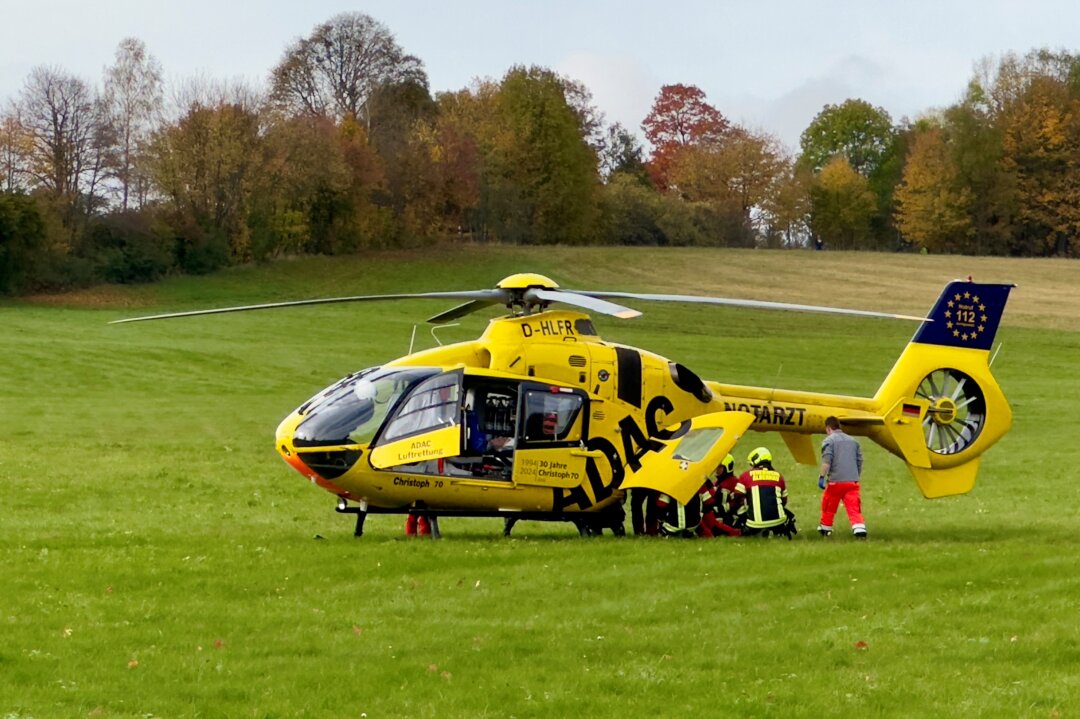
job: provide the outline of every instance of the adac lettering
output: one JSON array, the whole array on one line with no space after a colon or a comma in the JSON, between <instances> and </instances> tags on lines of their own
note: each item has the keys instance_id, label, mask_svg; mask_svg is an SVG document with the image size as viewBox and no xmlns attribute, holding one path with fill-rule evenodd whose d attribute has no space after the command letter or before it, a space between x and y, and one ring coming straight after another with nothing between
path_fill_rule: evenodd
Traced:
<instances>
[{"instance_id":1,"label":"adac lettering","mask_svg":"<svg viewBox=\"0 0 1080 719\"><path fill-rule=\"evenodd\" d=\"M652 399L646 407L645 416L646 431L643 431L631 415L625 416L619 423L623 443L622 452L610 441L603 437L592 437L586 444L586 450L601 452L611 469L607 482L595 458L589 457L586 462L586 472L593 495L592 500L582 486L566 489L554 489L553 510L559 511L575 505L581 509L585 509L610 497L625 477L625 466L630 466L633 472L640 468L640 460L647 452L662 449L661 441L681 436L689 430L690 422L685 422L671 433L660 429L659 414L672 412L674 407L670 400L662 395Z\"/></svg>"},{"instance_id":2,"label":"adac lettering","mask_svg":"<svg viewBox=\"0 0 1080 719\"><path fill-rule=\"evenodd\" d=\"M523 333L523 337L530 337L534 335L547 336L573 336L575 333L572 321L567 319L558 319L554 320L542 320L535 322L524 322L520 325Z\"/></svg>"},{"instance_id":3,"label":"adac lettering","mask_svg":"<svg viewBox=\"0 0 1080 719\"><path fill-rule=\"evenodd\" d=\"M725 402L725 411L740 411L754 413L756 422L781 426L803 426L805 418L805 408L741 403L737 404Z\"/></svg>"},{"instance_id":4,"label":"adac lettering","mask_svg":"<svg viewBox=\"0 0 1080 719\"><path fill-rule=\"evenodd\" d=\"M437 448L433 448L430 439L411 442L407 450L397 452L397 462L402 464L414 462L439 456L440 453Z\"/></svg>"}]
</instances>

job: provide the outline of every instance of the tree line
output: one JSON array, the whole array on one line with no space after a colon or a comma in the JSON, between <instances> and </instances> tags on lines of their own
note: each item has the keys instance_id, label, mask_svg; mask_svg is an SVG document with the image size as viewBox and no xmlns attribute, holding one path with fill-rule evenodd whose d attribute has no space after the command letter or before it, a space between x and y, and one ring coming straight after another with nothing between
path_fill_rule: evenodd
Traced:
<instances>
[{"instance_id":1,"label":"tree line","mask_svg":"<svg viewBox=\"0 0 1080 719\"><path fill-rule=\"evenodd\" d=\"M37 66L0 112L0 293L114 282L150 281L173 272L202 273L232 264L300 254L336 254L438 242L806 247L1075 257L1080 192L1080 56L1043 50L981 62L957 104L895 123L886 111L857 98L824 107L803 132L797 155L771 135L730 122L695 85L662 86L641 127L647 147L632 130L605 121L584 85L544 67L513 66L501 79L478 80L460 91L431 94L423 63L400 47L389 29L363 12L337 15L286 47L264 89L197 78L165 91L162 68L140 40L124 39L98 85L57 67Z\"/></svg>"}]
</instances>

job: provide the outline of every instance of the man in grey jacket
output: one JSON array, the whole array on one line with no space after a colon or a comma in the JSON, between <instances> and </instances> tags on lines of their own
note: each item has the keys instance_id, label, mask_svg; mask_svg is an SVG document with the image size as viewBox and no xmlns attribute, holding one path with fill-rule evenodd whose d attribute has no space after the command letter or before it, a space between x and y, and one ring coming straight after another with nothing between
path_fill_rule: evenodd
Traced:
<instances>
[{"instance_id":1,"label":"man in grey jacket","mask_svg":"<svg viewBox=\"0 0 1080 719\"><path fill-rule=\"evenodd\" d=\"M824 490L820 523L817 530L825 537L832 535L834 518L841 502L843 502L855 539L866 539L867 533L861 509L860 483L863 461L861 448L857 441L843 431L836 416L829 416L825 423L827 436L822 444L822 461L819 487Z\"/></svg>"}]
</instances>

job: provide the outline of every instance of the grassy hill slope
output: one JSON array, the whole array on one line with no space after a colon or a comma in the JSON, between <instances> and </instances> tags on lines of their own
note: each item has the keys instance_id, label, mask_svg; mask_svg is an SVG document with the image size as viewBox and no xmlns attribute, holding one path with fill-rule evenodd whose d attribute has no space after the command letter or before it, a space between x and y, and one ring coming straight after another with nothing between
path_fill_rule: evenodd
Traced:
<instances>
[{"instance_id":1,"label":"grassy hill slope","mask_svg":"<svg viewBox=\"0 0 1080 719\"><path fill-rule=\"evenodd\" d=\"M312 258L135 288L109 288L1 304L3 363L0 367L0 625L0 717L412 717L669 716L705 712L743 716L1068 716L1080 700L1076 514L1080 386L1074 378L1080 347L1080 286L1075 263L1043 260L767 251L469 247L349 258ZM769 442L788 480L803 532L793 541L580 540L569 527L525 522L506 542L495 520L446 520L443 542L405 541L397 518L373 517L363 540L352 540L350 521L332 513L333 497L304 482L276 458L271 439L277 422L310 395L346 373L434 344L421 320L450 305L428 301L330 306L109 327L110 319L146 313L324 296L485 287L518 270L542 272L567 287L712 294L921 313L954 276L1018 284L1003 320L995 371L1015 410L1015 429L984 458L978 486L971 495L927 502L894 457L868 445L864 502L872 541L811 537L819 496L814 469L795 466L776 437L751 434L738 450ZM631 322L595 318L605 338L659 352L714 380L856 394L872 394L914 329L910 323L688 306L635 304L647 314ZM444 343L478 335L493 312L440 331Z\"/></svg>"}]
</instances>

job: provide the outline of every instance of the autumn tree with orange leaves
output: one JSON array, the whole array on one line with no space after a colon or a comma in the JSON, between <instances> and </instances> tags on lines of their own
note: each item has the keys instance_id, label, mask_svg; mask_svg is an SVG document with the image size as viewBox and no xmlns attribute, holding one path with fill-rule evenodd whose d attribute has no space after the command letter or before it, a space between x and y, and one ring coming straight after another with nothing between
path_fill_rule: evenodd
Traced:
<instances>
[{"instance_id":1,"label":"autumn tree with orange leaves","mask_svg":"<svg viewBox=\"0 0 1080 719\"><path fill-rule=\"evenodd\" d=\"M680 197L692 202L709 202L728 219L726 244L752 246L767 222L767 213L757 212L767 204L778 190L789 163L777 139L765 134L755 133L733 125L721 139L683 147L673 154L669 175L671 185L678 188Z\"/></svg>"},{"instance_id":2,"label":"autumn tree with orange leaves","mask_svg":"<svg viewBox=\"0 0 1080 719\"><path fill-rule=\"evenodd\" d=\"M971 219L970 208L973 198L971 190L962 184L959 169L952 155L943 130L937 126L917 134L913 142L904 168L903 179L895 194L898 208L896 214L897 226L909 242L934 252L967 250L975 229Z\"/></svg>"},{"instance_id":3,"label":"autumn tree with orange leaves","mask_svg":"<svg viewBox=\"0 0 1080 719\"><path fill-rule=\"evenodd\" d=\"M1080 230L1080 101L1069 87L1050 78L1034 78L1025 94L1008 113L1004 130L1004 168L1014 176L1019 198L1017 231L1031 254L1048 254L1060 256L1080 256L1080 241L1076 240Z\"/></svg>"},{"instance_id":4,"label":"autumn tree with orange leaves","mask_svg":"<svg viewBox=\"0 0 1080 719\"><path fill-rule=\"evenodd\" d=\"M705 93L696 86L679 84L663 86L642 126L647 139L654 148L648 164L650 173L657 187L664 189L668 188L669 174L674 158L682 148L720 141L730 128L730 124L720 111L705 101Z\"/></svg>"},{"instance_id":5,"label":"autumn tree with orange leaves","mask_svg":"<svg viewBox=\"0 0 1080 719\"><path fill-rule=\"evenodd\" d=\"M871 220L877 208L877 200L866 178L856 171L844 156L838 155L825 165L817 175L811 190L811 199L813 203L812 230L830 249L869 249L871 245Z\"/></svg>"}]
</instances>

